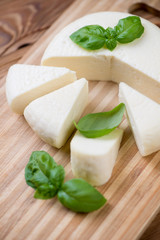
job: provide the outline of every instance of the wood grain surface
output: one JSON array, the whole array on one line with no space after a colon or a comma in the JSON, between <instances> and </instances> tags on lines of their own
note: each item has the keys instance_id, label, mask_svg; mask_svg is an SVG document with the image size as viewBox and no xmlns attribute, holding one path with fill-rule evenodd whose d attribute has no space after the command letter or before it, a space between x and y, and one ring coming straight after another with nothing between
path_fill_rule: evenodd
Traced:
<instances>
[{"instance_id":1,"label":"wood grain surface","mask_svg":"<svg viewBox=\"0 0 160 240\"><path fill-rule=\"evenodd\" d=\"M137 1L108 1L84 0L72 1L74 0L22 1L18 0L10 1L0 1L0 54L1 52L0 65L1 69L0 74L1 79L0 84L0 105L1 109L0 114L0 168L1 172L0 189L1 194L0 199L0 239L116 239L137 239L155 216L160 205L160 151L142 159L138 151L132 134L125 119L122 125L125 132L117 162L113 172L112 177L108 183L98 189L108 198L108 204L100 210L90 214L76 214L69 211L59 204L56 199L44 201L33 199L33 191L25 184L24 175L24 169L33 150L46 150L52 155L58 163L64 166L67 174L66 180L73 177L71 172L69 148L70 138L64 147L58 150L46 144L37 137L29 127L22 116L17 115L11 112L7 104L5 96L4 77L9 66L21 59L21 63L39 64L42 55L47 45L56 33L71 21L88 13L105 10L116 11L131 11L148 19L159 25L159 18L143 8L131 8L131 5L137 3ZM90 82L89 103L84 113L109 110L115 106L118 102L117 94L118 90L118 86L111 82L106 83L102 82ZM155 240L160 239L160 214L156 219L141 237L141 240L153 239ZM158 7L159 1L152 1L152 7ZM53 22L53 26L49 27ZM35 43L33 47L30 46Z\"/></svg>"}]
</instances>

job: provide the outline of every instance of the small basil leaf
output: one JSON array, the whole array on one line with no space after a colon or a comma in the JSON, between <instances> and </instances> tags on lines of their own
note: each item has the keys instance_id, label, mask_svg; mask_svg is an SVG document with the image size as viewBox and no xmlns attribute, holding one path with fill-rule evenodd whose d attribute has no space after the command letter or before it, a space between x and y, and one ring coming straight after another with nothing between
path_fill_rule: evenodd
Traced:
<instances>
[{"instance_id":1,"label":"small basil leaf","mask_svg":"<svg viewBox=\"0 0 160 240\"><path fill-rule=\"evenodd\" d=\"M104 112L89 114L85 116L79 120L78 124L74 123L77 129L86 137L91 138L95 138L103 136L109 133L115 129L121 123L125 109L125 105L122 103L120 103L120 104L110 111L108 112Z\"/></svg>"},{"instance_id":2,"label":"small basil leaf","mask_svg":"<svg viewBox=\"0 0 160 240\"><path fill-rule=\"evenodd\" d=\"M25 175L26 183L30 186L35 189L39 187L40 185L50 183L49 174L50 176L50 171L56 167L57 167L57 165L54 160L47 152L43 151L35 151L37 152L33 152L27 165L25 169Z\"/></svg>"},{"instance_id":3,"label":"small basil leaf","mask_svg":"<svg viewBox=\"0 0 160 240\"><path fill-rule=\"evenodd\" d=\"M108 134L114 130L116 128L108 129L96 130L92 129L94 130L89 129L91 130L82 130L82 128L78 128L80 127L74 122L75 127L80 131L80 133L84 135L85 137L90 138L95 138L103 136Z\"/></svg>"},{"instance_id":4,"label":"small basil leaf","mask_svg":"<svg viewBox=\"0 0 160 240\"><path fill-rule=\"evenodd\" d=\"M98 25L89 25L84 27L83 27L78 30L72 34L70 36L71 40L75 43L79 45L83 48L89 50L94 50L99 49L103 47L105 43L105 29L102 27Z\"/></svg>"},{"instance_id":5,"label":"small basil leaf","mask_svg":"<svg viewBox=\"0 0 160 240\"><path fill-rule=\"evenodd\" d=\"M101 193L96 190L95 188L85 181L81 179L73 179L68 181L63 184L61 189L58 193L58 198L61 203L66 207L76 212L89 212L94 211L98 209L103 206L106 202L106 200Z\"/></svg>"},{"instance_id":6,"label":"small basil leaf","mask_svg":"<svg viewBox=\"0 0 160 240\"><path fill-rule=\"evenodd\" d=\"M30 157L29 162L33 162L35 163L38 159L42 161L43 162L48 162L49 167L51 168L58 165L56 163L54 160L47 152L43 151L35 151L33 152L32 153Z\"/></svg>"},{"instance_id":7,"label":"small basil leaf","mask_svg":"<svg viewBox=\"0 0 160 240\"><path fill-rule=\"evenodd\" d=\"M117 33L116 33L115 29L114 29L110 27L108 27L105 31L105 35L107 39L112 39L116 38Z\"/></svg>"},{"instance_id":8,"label":"small basil leaf","mask_svg":"<svg viewBox=\"0 0 160 240\"><path fill-rule=\"evenodd\" d=\"M36 187L35 183L32 182L31 179L33 175L33 171L35 175L36 171L36 169L33 169L33 167L31 163L28 163L25 168L25 179L27 184L31 187L35 189L36 189Z\"/></svg>"},{"instance_id":9,"label":"small basil leaf","mask_svg":"<svg viewBox=\"0 0 160 240\"><path fill-rule=\"evenodd\" d=\"M32 161L30 160L25 168L25 179L27 184L31 187L35 189L40 185L44 183L48 183L48 180L46 176L40 171L37 161L36 161L32 159ZM34 154L33 152L32 154Z\"/></svg>"},{"instance_id":10,"label":"small basil leaf","mask_svg":"<svg viewBox=\"0 0 160 240\"><path fill-rule=\"evenodd\" d=\"M52 157L47 153L43 151L42 153L40 150L39 155L37 152L37 156L36 160L40 169L43 172L44 176L45 174L48 178L49 176L50 169L55 169L53 168L57 167L57 165Z\"/></svg>"},{"instance_id":11,"label":"small basil leaf","mask_svg":"<svg viewBox=\"0 0 160 240\"><path fill-rule=\"evenodd\" d=\"M55 188L59 189L63 183L65 175L65 173L64 168L60 165L58 165L58 166L50 171L49 180L50 178L51 183L52 183L57 187Z\"/></svg>"},{"instance_id":12,"label":"small basil leaf","mask_svg":"<svg viewBox=\"0 0 160 240\"><path fill-rule=\"evenodd\" d=\"M35 189L41 185L47 183L45 184L49 183L48 178L39 170L38 169L35 173L34 171L34 175L33 173L32 175L28 181L29 182L35 186L33 188ZM27 184L30 186L32 185Z\"/></svg>"},{"instance_id":13,"label":"small basil leaf","mask_svg":"<svg viewBox=\"0 0 160 240\"><path fill-rule=\"evenodd\" d=\"M140 38L144 31L144 28L139 17L135 16L129 16L129 17L122 19L120 19L118 23L114 28L117 34L117 36L116 38L118 42L123 43L127 43L131 42L137 38Z\"/></svg>"},{"instance_id":14,"label":"small basil leaf","mask_svg":"<svg viewBox=\"0 0 160 240\"><path fill-rule=\"evenodd\" d=\"M41 199L48 199L52 198L57 194L57 190L53 185L49 184L44 184L40 186L39 186L35 192L34 197L34 198Z\"/></svg>"},{"instance_id":15,"label":"small basil leaf","mask_svg":"<svg viewBox=\"0 0 160 240\"><path fill-rule=\"evenodd\" d=\"M114 39L106 39L106 46L110 51L114 50L117 45L117 41Z\"/></svg>"}]
</instances>

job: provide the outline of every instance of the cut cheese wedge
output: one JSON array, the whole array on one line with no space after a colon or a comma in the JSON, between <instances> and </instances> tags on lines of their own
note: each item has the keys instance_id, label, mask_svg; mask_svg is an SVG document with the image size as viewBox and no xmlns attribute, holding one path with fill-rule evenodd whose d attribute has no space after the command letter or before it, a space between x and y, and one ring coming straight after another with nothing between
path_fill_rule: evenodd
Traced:
<instances>
[{"instance_id":1,"label":"cut cheese wedge","mask_svg":"<svg viewBox=\"0 0 160 240\"><path fill-rule=\"evenodd\" d=\"M119 88L119 98L120 102L122 102L126 105L127 115L130 124L139 150L142 156L145 156L150 154L156 151L160 150L160 105L135 90L124 83L120 83Z\"/></svg>"},{"instance_id":2,"label":"cut cheese wedge","mask_svg":"<svg viewBox=\"0 0 160 240\"><path fill-rule=\"evenodd\" d=\"M71 142L71 164L73 173L75 177L82 178L94 186L98 186L103 184L107 182L111 176L114 165L117 158L118 153L123 133L123 129L116 129L109 134L102 137L96 138L87 138L82 135L79 131L77 131Z\"/></svg>"},{"instance_id":3,"label":"cut cheese wedge","mask_svg":"<svg viewBox=\"0 0 160 240\"><path fill-rule=\"evenodd\" d=\"M75 44L69 37L74 32L80 28L87 25L97 24L103 26L104 28L113 27L117 24L120 19L130 16L130 14L117 12L100 12L98 13L94 13L83 17L77 20L66 27L51 41L44 54L41 63L42 65L53 66L66 67L72 70L76 71L78 78L84 77L89 80L106 80L104 81L112 80L118 83L122 81L154 100L160 103L160 32L159 28L150 22L142 18L140 18L145 29L144 34L139 38L128 44L119 44L112 52L104 48L94 51L88 51Z\"/></svg>"},{"instance_id":4,"label":"cut cheese wedge","mask_svg":"<svg viewBox=\"0 0 160 240\"><path fill-rule=\"evenodd\" d=\"M53 146L59 148L63 146L71 134L74 129L73 121L78 121L87 103L88 93L88 82L84 79L80 79L75 82L53 92L41 97L37 99L32 102L25 108L24 115L27 121L33 130L46 142Z\"/></svg>"},{"instance_id":5,"label":"cut cheese wedge","mask_svg":"<svg viewBox=\"0 0 160 240\"><path fill-rule=\"evenodd\" d=\"M29 65L17 64L10 67L6 80L6 93L8 102L12 110L17 113L23 114L24 109L29 103L35 99L55 90L60 88L76 80L76 73L65 68L49 67Z\"/></svg>"}]
</instances>

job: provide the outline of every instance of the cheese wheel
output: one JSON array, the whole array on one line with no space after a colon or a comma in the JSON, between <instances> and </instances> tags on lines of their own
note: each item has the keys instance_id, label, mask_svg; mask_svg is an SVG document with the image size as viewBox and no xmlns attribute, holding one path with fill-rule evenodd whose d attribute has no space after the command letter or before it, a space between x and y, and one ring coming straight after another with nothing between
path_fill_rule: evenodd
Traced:
<instances>
[{"instance_id":1,"label":"cheese wheel","mask_svg":"<svg viewBox=\"0 0 160 240\"><path fill-rule=\"evenodd\" d=\"M154 100L160 103L160 32L159 28L150 22L142 18L141 20L145 30L141 37L128 44L119 44L112 52L104 48L94 51L87 51L73 42L69 37L72 33L84 26L88 25L97 24L103 26L104 28L111 27L113 28L117 24L120 19L130 16L130 14L117 12L98 12L83 17L70 24L61 31L51 42L47 48L42 58L41 64L48 66L56 66L67 67L72 70L76 71L78 78L84 77L89 80L102 80L106 81L111 80L118 83L122 81Z\"/></svg>"}]
</instances>

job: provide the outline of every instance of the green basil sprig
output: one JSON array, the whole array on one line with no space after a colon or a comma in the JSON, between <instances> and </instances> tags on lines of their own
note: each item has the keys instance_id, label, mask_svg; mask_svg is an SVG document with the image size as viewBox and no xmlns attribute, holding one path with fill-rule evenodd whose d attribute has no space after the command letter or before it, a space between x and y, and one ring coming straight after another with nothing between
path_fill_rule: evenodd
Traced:
<instances>
[{"instance_id":1,"label":"green basil sprig","mask_svg":"<svg viewBox=\"0 0 160 240\"><path fill-rule=\"evenodd\" d=\"M102 112L98 113L88 114L80 119L77 125L74 121L74 123L77 129L86 137L91 138L95 138L103 136L110 133L111 132L121 123L125 109L125 104L121 103L120 104L110 111L108 112Z\"/></svg>"},{"instance_id":2,"label":"green basil sprig","mask_svg":"<svg viewBox=\"0 0 160 240\"><path fill-rule=\"evenodd\" d=\"M78 212L90 212L98 209L103 206L106 202L106 200L100 192L99 192L92 186L82 179L73 179L68 181L64 183L65 172L64 169L61 165L57 165L53 158L45 151L36 151L32 153L28 163L25 169L25 180L28 185L36 190L34 196L35 198L40 199L49 199L54 197L57 195L60 202L66 207L73 211Z\"/></svg>"},{"instance_id":3,"label":"green basil sprig","mask_svg":"<svg viewBox=\"0 0 160 240\"><path fill-rule=\"evenodd\" d=\"M107 27L109 28L105 29L102 26L98 25L89 25L81 28L75 32L70 35L71 40L83 48L89 50L96 50L101 48L104 47L112 51L117 45L117 42L124 44L125 43L129 43L133 41L137 38L140 38L144 31L144 28L139 17L135 16L130 16L119 20L118 24L113 28Z\"/></svg>"},{"instance_id":4,"label":"green basil sprig","mask_svg":"<svg viewBox=\"0 0 160 240\"><path fill-rule=\"evenodd\" d=\"M64 180L65 174L64 169L61 165L57 165L53 158L46 152L44 151L37 151L33 152L25 169L25 175L26 183L30 186L36 190L34 197L36 198L43 199L48 199L54 197L57 193L61 186Z\"/></svg>"}]
</instances>

